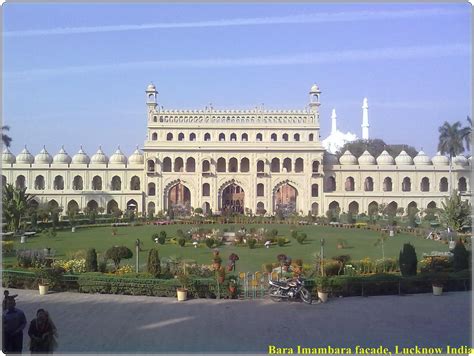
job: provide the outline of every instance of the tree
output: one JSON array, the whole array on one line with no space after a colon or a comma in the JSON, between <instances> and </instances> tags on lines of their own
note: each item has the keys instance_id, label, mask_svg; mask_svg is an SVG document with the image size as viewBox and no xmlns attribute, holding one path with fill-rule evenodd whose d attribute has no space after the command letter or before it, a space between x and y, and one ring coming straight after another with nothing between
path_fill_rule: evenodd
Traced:
<instances>
[{"instance_id":1,"label":"tree","mask_svg":"<svg viewBox=\"0 0 474 356\"><path fill-rule=\"evenodd\" d=\"M468 124L469 125L461 129L461 137L464 142L465 142L466 150L469 151L470 149L472 138L472 121L470 117L468 116L467 118Z\"/></svg>"},{"instance_id":2,"label":"tree","mask_svg":"<svg viewBox=\"0 0 474 356\"><path fill-rule=\"evenodd\" d=\"M442 154L449 154L449 188L448 188L450 196L452 195L452 170L451 172L452 160L453 158L464 151L463 140L466 134L461 128L461 123L458 121L451 125L446 121L438 130L440 135L439 136L438 150Z\"/></svg>"},{"instance_id":3,"label":"tree","mask_svg":"<svg viewBox=\"0 0 474 356\"><path fill-rule=\"evenodd\" d=\"M417 271L417 256L414 248L411 244L407 243L403 245L403 248L400 253L399 258L400 271L403 277L408 276L416 275Z\"/></svg>"},{"instance_id":4,"label":"tree","mask_svg":"<svg viewBox=\"0 0 474 356\"><path fill-rule=\"evenodd\" d=\"M470 268L469 267L469 254L461 240L458 240L452 252L453 254L453 267L455 271L459 271Z\"/></svg>"},{"instance_id":5,"label":"tree","mask_svg":"<svg viewBox=\"0 0 474 356\"><path fill-rule=\"evenodd\" d=\"M131 250L125 246L115 246L111 248L110 248L105 252L105 256L104 256L106 260L110 259L113 261L116 268L117 270L119 267L120 263L122 259L128 259L133 257L133 254Z\"/></svg>"},{"instance_id":6,"label":"tree","mask_svg":"<svg viewBox=\"0 0 474 356\"><path fill-rule=\"evenodd\" d=\"M444 202L442 202L441 217L443 222L446 226L458 231L464 226L471 226L471 204L466 200L462 201L461 196L459 192L455 190L451 197L446 197Z\"/></svg>"},{"instance_id":7,"label":"tree","mask_svg":"<svg viewBox=\"0 0 474 356\"><path fill-rule=\"evenodd\" d=\"M88 249L86 257L85 266L86 271L89 272L97 272L98 270L97 255L96 250L92 248L93 249Z\"/></svg>"},{"instance_id":8,"label":"tree","mask_svg":"<svg viewBox=\"0 0 474 356\"><path fill-rule=\"evenodd\" d=\"M25 193L27 188L15 188L12 184L8 184L4 187L2 195L3 213L3 217L8 226L10 230L15 232L19 230L23 219L26 215L28 210L28 206L34 197L33 195Z\"/></svg>"},{"instance_id":9,"label":"tree","mask_svg":"<svg viewBox=\"0 0 474 356\"><path fill-rule=\"evenodd\" d=\"M2 126L1 131L2 129L2 139L3 143L6 147L10 147L11 142L12 140L12 138L8 136L5 132L9 131L10 127L5 125L6 126Z\"/></svg>"},{"instance_id":10,"label":"tree","mask_svg":"<svg viewBox=\"0 0 474 356\"><path fill-rule=\"evenodd\" d=\"M159 276L161 272L161 263L160 261L158 249L152 248L149 252L147 266L147 272L154 276L155 278Z\"/></svg>"}]
</instances>

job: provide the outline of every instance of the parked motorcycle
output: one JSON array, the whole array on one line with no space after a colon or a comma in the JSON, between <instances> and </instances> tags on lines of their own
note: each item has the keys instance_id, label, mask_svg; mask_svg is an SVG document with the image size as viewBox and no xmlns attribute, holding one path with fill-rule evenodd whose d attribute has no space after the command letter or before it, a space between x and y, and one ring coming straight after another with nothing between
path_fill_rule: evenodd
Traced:
<instances>
[{"instance_id":1,"label":"parked motorcycle","mask_svg":"<svg viewBox=\"0 0 474 356\"><path fill-rule=\"evenodd\" d=\"M280 301L284 299L296 299L301 298L302 301L308 304L312 304L312 298L311 294L304 286L304 279L298 276L296 279L288 281L283 281L269 280L270 286L268 292L270 298L274 301Z\"/></svg>"}]
</instances>

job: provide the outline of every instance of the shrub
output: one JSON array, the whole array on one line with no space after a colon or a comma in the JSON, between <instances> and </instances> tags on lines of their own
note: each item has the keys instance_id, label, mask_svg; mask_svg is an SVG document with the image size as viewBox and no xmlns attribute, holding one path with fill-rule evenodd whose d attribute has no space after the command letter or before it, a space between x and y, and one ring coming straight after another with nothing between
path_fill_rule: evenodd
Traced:
<instances>
[{"instance_id":1,"label":"shrub","mask_svg":"<svg viewBox=\"0 0 474 356\"><path fill-rule=\"evenodd\" d=\"M194 213L197 214L202 214L203 213L203 209L201 208L196 208L195 210L194 208Z\"/></svg>"},{"instance_id":2,"label":"shrub","mask_svg":"<svg viewBox=\"0 0 474 356\"><path fill-rule=\"evenodd\" d=\"M98 272L102 273L106 273L107 271L107 264L106 260L101 260L100 262L99 260L98 267Z\"/></svg>"},{"instance_id":3,"label":"shrub","mask_svg":"<svg viewBox=\"0 0 474 356\"><path fill-rule=\"evenodd\" d=\"M157 233L153 233L155 234L152 234L151 238L154 243L155 243L158 238L159 240L159 236L161 236Z\"/></svg>"},{"instance_id":4,"label":"shrub","mask_svg":"<svg viewBox=\"0 0 474 356\"><path fill-rule=\"evenodd\" d=\"M298 232L297 230L293 230L291 233L291 237L295 239L298 237Z\"/></svg>"},{"instance_id":5,"label":"shrub","mask_svg":"<svg viewBox=\"0 0 474 356\"><path fill-rule=\"evenodd\" d=\"M53 262L51 266L54 268L58 268L62 269L67 272L78 273L82 273L86 272L86 260L84 259L73 259L71 260L57 260Z\"/></svg>"},{"instance_id":6,"label":"shrub","mask_svg":"<svg viewBox=\"0 0 474 356\"><path fill-rule=\"evenodd\" d=\"M115 275L116 274L120 275L132 273L134 270L133 266L129 265L126 265L122 266L115 271Z\"/></svg>"},{"instance_id":7,"label":"shrub","mask_svg":"<svg viewBox=\"0 0 474 356\"><path fill-rule=\"evenodd\" d=\"M303 244L307 237L308 236L304 233L300 234L297 237L297 241L299 244Z\"/></svg>"},{"instance_id":8,"label":"shrub","mask_svg":"<svg viewBox=\"0 0 474 356\"><path fill-rule=\"evenodd\" d=\"M43 232L47 237L52 238L56 237L57 235L57 233L55 227L50 227L49 229L45 229Z\"/></svg>"},{"instance_id":9,"label":"shrub","mask_svg":"<svg viewBox=\"0 0 474 356\"><path fill-rule=\"evenodd\" d=\"M273 265L270 263L266 263L262 265L262 269L264 272L271 273L273 270Z\"/></svg>"},{"instance_id":10,"label":"shrub","mask_svg":"<svg viewBox=\"0 0 474 356\"><path fill-rule=\"evenodd\" d=\"M410 243L404 244L399 256L399 261L400 269L402 276L412 276L416 275L417 271L417 256L414 248Z\"/></svg>"},{"instance_id":11,"label":"shrub","mask_svg":"<svg viewBox=\"0 0 474 356\"><path fill-rule=\"evenodd\" d=\"M340 268L340 266L339 262L335 261L326 261L324 264L324 271L326 276L337 276L339 272Z\"/></svg>"},{"instance_id":12,"label":"shrub","mask_svg":"<svg viewBox=\"0 0 474 356\"><path fill-rule=\"evenodd\" d=\"M161 238L165 239L167 238L167 235L166 231L160 231L159 236L159 237L163 237Z\"/></svg>"},{"instance_id":13,"label":"shrub","mask_svg":"<svg viewBox=\"0 0 474 356\"><path fill-rule=\"evenodd\" d=\"M209 238L205 240L205 243L208 248L212 248L215 242L216 241L212 238Z\"/></svg>"},{"instance_id":14,"label":"shrub","mask_svg":"<svg viewBox=\"0 0 474 356\"><path fill-rule=\"evenodd\" d=\"M186 242L185 238L184 237L180 237L177 242L178 242L178 245L182 247L184 247Z\"/></svg>"},{"instance_id":15,"label":"shrub","mask_svg":"<svg viewBox=\"0 0 474 356\"><path fill-rule=\"evenodd\" d=\"M248 243L248 247L251 249L255 248L256 243L257 243L256 239L252 238L250 238L247 243Z\"/></svg>"},{"instance_id":16,"label":"shrub","mask_svg":"<svg viewBox=\"0 0 474 356\"><path fill-rule=\"evenodd\" d=\"M177 236L180 237L185 237L184 232L180 229L179 228L176 232Z\"/></svg>"},{"instance_id":17,"label":"shrub","mask_svg":"<svg viewBox=\"0 0 474 356\"><path fill-rule=\"evenodd\" d=\"M278 246L282 247L284 246L286 242L285 238L281 237L277 239L277 242Z\"/></svg>"},{"instance_id":18,"label":"shrub","mask_svg":"<svg viewBox=\"0 0 474 356\"><path fill-rule=\"evenodd\" d=\"M9 256L14 254L14 246L13 241L2 241L2 252L3 256Z\"/></svg>"},{"instance_id":19,"label":"shrub","mask_svg":"<svg viewBox=\"0 0 474 356\"><path fill-rule=\"evenodd\" d=\"M160 261L158 249L152 248L151 248L149 252L147 266L147 272L154 276L155 278L159 276L161 272L161 261Z\"/></svg>"},{"instance_id":20,"label":"shrub","mask_svg":"<svg viewBox=\"0 0 474 356\"><path fill-rule=\"evenodd\" d=\"M114 263L117 270L120 264L121 260L122 259L128 259L133 257L133 254L131 250L125 246L115 246L113 247L108 249L105 253L105 258L106 260L111 259Z\"/></svg>"},{"instance_id":21,"label":"shrub","mask_svg":"<svg viewBox=\"0 0 474 356\"><path fill-rule=\"evenodd\" d=\"M270 235L274 237L276 237L278 235L278 231L277 229L273 229L270 231Z\"/></svg>"},{"instance_id":22,"label":"shrub","mask_svg":"<svg viewBox=\"0 0 474 356\"><path fill-rule=\"evenodd\" d=\"M461 240L458 240L452 252L453 254L453 263L454 271L459 271L470 268L469 267L469 254Z\"/></svg>"},{"instance_id":23,"label":"shrub","mask_svg":"<svg viewBox=\"0 0 474 356\"><path fill-rule=\"evenodd\" d=\"M46 266L46 255L44 250L17 250L17 260L18 266L26 268L34 267L38 268Z\"/></svg>"},{"instance_id":24,"label":"shrub","mask_svg":"<svg viewBox=\"0 0 474 356\"><path fill-rule=\"evenodd\" d=\"M164 236L160 234L160 236L158 238L158 243L162 245L164 245L166 241L166 234L165 232L165 236Z\"/></svg>"},{"instance_id":25,"label":"shrub","mask_svg":"<svg viewBox=\"0 0 474 356\"><path fill-rule=\"evenodd\" d=\"M97 254L95 249L89 249L87 252L87 254L85 262L85 270L88 272L97 272L98 268L97 259Z\"/></svg>"}]
</instances>

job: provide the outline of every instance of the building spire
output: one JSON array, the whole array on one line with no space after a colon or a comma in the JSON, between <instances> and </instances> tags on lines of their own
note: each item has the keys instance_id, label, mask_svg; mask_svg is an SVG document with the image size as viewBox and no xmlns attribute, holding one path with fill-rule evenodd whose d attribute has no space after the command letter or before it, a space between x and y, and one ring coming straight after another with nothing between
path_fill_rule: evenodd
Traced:
<instances>
[{"instance_id":1,"label":"building spire","mask_svg":"<svg viewBox=\"0 0 474 356\"><path fill-rule=\"evenodd\" d=\"M331 134L334 134L337 130L337 124L336 122L337 118L336 111L333 107L331 115L332 122L331 129Z\"/></svg>"},{"instance_id":2,"label":"building spire","mask_svg":"<svg viewBox=\"0 0 474 356\"><path fill-rule=\"evenodd\" d=\"M369 138L369 129L368 110L368 99L364 97L363 101L362 110L362 123L361 128L362 126L362 139L364 140L368 140Z\"/></svg>"}]
</instances>

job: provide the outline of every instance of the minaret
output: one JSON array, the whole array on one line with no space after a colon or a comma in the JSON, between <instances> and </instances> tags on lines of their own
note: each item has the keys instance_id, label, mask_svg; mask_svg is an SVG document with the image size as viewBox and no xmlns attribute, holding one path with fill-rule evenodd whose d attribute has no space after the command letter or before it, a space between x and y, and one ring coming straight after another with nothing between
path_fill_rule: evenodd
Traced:
<instances>
[{"instance_id":1,"label":"minaret","mask_svg":"<svg viewBox=\"0 0 474 356\"><path fill-rule=\"evenodd\" d=\"M362 111L363 112L362 123L361 128L362 126L362 139L364 140L368 140L369 138L369 130L368 111L368 102L367 98L364 98L363 100Z\"/></svg>"},{"instance_id":2,"label":"minaret","mask_svg":"<svg viewBox=\"0 0 474 356\"><path fill-rule=\"evenodd\" d=\"M336 111L335 109L332 109L331 120L332 118L331 134L335 134L337 130L337 126L336 121L337 118Z\"/></svg>"},{"instance_id":3,"label":"minaret","mask_svg":"<svg viewBox=\"0 0 474 356\"><path fill-rule=\"evenodd\" d=\"M319 125L319 112L320 100L319 102L321 92L319 88L316 84L313 84L313 85L310 90L309 95L309 108L311 113L315 115L315 123L318 127Z\"/></svg>"}]
</instances>

